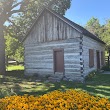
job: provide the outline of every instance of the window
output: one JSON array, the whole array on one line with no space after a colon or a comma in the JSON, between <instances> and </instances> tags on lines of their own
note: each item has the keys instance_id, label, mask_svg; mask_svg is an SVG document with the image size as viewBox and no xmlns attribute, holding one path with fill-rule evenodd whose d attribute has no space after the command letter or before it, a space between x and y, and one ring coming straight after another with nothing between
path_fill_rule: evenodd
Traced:
<instances>
[{"instance_id":1,"label":"window","mask_svg":"<svg viewBox=\"0 0 110 110\"><path fill-rule=\"evenodd\" d=\"M89 66L90 68L94 66L94 50L93 49L89 49Z\"/></svg>"},{"instance_id":2,"label":"window","mask_svg":"<svg viewBox=\"0 0 110 110\"><path fill-rule=\"evenodd\" d=\"M104 52L102 50L101 55L101 65L104 65Z\"/></svg>"}]
</instances>

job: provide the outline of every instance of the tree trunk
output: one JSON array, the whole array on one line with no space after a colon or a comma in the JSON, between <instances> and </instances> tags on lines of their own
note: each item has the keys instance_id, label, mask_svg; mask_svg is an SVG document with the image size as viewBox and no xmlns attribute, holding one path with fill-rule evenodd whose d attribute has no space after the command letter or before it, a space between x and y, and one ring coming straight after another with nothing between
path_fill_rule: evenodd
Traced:
<instances>
[{"instance_id":1,"label":"tree trunk","mask_svg":"<svg viewBox=\"0 0 110 110\"><path fill-rule=\"evenodd\" d=\"M3 30L3 26L1 24L0 26L0 74L3 74L4 75L6 70L5 65L5 42Z\"/></svg>"}]
</instances>

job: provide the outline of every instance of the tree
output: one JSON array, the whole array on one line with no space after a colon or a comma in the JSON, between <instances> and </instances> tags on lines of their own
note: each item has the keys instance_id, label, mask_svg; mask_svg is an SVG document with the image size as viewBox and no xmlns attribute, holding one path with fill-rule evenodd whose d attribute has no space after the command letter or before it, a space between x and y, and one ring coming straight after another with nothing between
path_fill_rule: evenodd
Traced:
<instances>
[{"instance_id":1,"label":"tree","mask_svg":"<svg viewBox=\"0 0 110 110\"><path fill-rule=\"evenodd\" d=\"M110 20L107 20L105 25L103 25L101 29L102 29L102 31L101 35L100 35L102 40L106 43L107 48L110 47Z\"/></svg>"},{"instance_id":2,"label":"tree","mask_svg":"<svg viewBox=\"0 0 110 110\"><path fill-rule=\"evenodd\" d=\"M6 42L5 41L6 46L5 50L6 48L6 56L10 56L14 55L16 51L15 51L18 47L17 43L18 45L18 40L9 36L5 36Z\"/></svg>"},{"instance_id":3,"label":"tree","mask_svg":"<svg viewBox=\"0 0 110 110\"><path fill-rule=\"evenodd\" d=\"M19 39L19 36L22 37L24 36L27 30L27 28L25 29L21 28L24 30L20 31L20 29L21 27L19 23L20 23L19 19L17 23L13 16L17 13L17 16L20 20L23 16L23 18L27 18L28 19L24 19L24 20L26 24L28 28L31 26L32 22L39 13L42 7L47 6L51 8L56 10L56 11L61 13L59 14L64 14L66 10L70 7L70 1L72 0L0 0L0 73L5 73L5 48L4 31L5 31L11 36ZM7 20L10 24L7 28L5 25L5 24ZM14 28L14 31L9 31L12 30L13 30Z\"/></svg>"},{"instance_id":4,"label":"tree","mask_svg":"<svg viewBox=\"0 0 110 110\"><path fill-rule=\"evenodd\" d=\"M6 54L6 57L7 55L9 59L10 58L17 60L19 62L23 62L24 57L23 56L24 51L22 50L24 50L22 45L19 41L18 39L11 37L8 35L9 36L5 36L6 42L5 41L6 46L5 50Z\"/></svg>"},{"instance_id":5,"label":"tree","mask_svg":"<svg viewBox=\"0 0 110 110\"><path fill-rule=\"evenodd\" d=\"M101 27L98 19L93 17L87 22L86 27L86 29L90 31L92 33L97 36L99 36L100 31L100 27Z\"/></svg>"},{"instance_id":6,"label":"tree","mask_svg":"<svg viewBox=\"0 0 110 110\"><path fill-rule=\"evenodd\" d=\"M26 4L30 3L27 1L29 0L24 0L20 2L18 2L15 0L0 0L0 73L5 73L5 41L4 36L5 26L4 25L6 21L10 21L11 23L11 20L10 19L13 14L16 13L24 11L23 9L25 8ZM14 9L18 6L20 6L20 8L18 9Z\"/></svg>"},{"instance_id":7,"label":"tree","mask_svg":"<svg viewBox=\"0 0 110 110\"><path fill-rule=\"evenodd\" d=\"M106 50L109 46L110 48L110 19L108 19L104 25L100 25L99 20L96 18L92 18L87 22L86 27L86 29L93 33L94 34L99 38L106 43Z\"/></svg>"}]
</instances>

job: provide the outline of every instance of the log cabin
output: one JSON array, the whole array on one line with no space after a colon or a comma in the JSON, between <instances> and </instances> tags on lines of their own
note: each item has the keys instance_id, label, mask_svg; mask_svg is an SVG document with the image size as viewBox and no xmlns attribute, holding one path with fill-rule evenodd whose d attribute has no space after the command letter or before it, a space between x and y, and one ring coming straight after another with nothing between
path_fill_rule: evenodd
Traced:
<instances>
[{"instance_id":1,"label":"log cabin","mask_svg":"<svg viewBox=\"0 0 110 110\"><path fill-rule=\"evenodd\" d=\"M25 74L30 76L33 75L38 74L42 76L50 75L55 76L61 77L65 77L72 81L76 80L80 81L84 81L85 77L92 71L99 69L101 69L104 64L105 64L104 59L105 43L102 41L96 36L88 31L84 28L74 22L73 22L61 15L60 15L52 10L47 8L44 8L36 19L32 26L27 33L26 36L23 41L24 47L24 58L25 70Z\"/></svg>"}]
</instances>

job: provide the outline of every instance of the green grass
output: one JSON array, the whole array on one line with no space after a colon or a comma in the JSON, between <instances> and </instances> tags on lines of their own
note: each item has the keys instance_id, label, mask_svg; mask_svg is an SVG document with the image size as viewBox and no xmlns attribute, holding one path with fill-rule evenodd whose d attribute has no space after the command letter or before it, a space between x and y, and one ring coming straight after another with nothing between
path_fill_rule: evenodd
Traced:
<instances>
[{"instance_id":1,"label":"green grass","mask_svg":"<svg viewBox=\"0 0 110 110\"><path fill-rule=\"evenodd\" d=\"M10 65L7 67L7 71L20 70L24 70L24 66L20 65Z\"/></svg>"},{"instance_id":2,"label":"green grass","mask_svg":"<svg viewBox=\"0 0 110 110\"><path fill-rule=\"evenodd\" d=\"M0 75L0 97L2 97L12 95L16 95L14 94L21 95L25 94L34 95L42 95L46 93L50 92L54 90L59 90L64 91L68 89L78 89L86 91L90 93L91 94L103 97L106 97L110 99L110 75L98 74L95 75L92 79L85 82L84 84L80 83L68 82L62 81L59 83L47 83L46 84L45 79L41 79L41 81L40 82L36 82L36 79L40 79L38 78L32 77L28 77L24 76L23 71L10 71L4 76Z\"/></svg>"}]
</instances>

